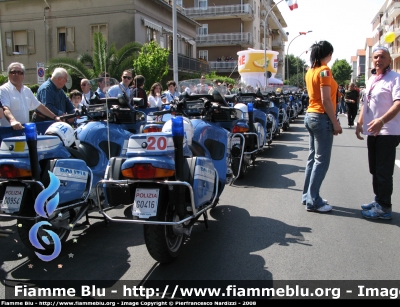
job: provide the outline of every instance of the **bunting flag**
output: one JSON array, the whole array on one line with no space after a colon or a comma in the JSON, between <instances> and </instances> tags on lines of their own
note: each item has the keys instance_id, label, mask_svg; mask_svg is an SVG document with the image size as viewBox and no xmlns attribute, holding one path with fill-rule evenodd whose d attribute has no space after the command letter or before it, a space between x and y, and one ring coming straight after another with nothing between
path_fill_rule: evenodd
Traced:
<instances>
[{"instance_id":1,"label":"bunting flag","mask_svg":"<svg viewBox=\"0 0 400 307\"><path fill-rule=\"evenodd\" d=\"M286 0L287 3L291 11L292 10L298 8L297 0Z\"/></svg>"}]
</instances>

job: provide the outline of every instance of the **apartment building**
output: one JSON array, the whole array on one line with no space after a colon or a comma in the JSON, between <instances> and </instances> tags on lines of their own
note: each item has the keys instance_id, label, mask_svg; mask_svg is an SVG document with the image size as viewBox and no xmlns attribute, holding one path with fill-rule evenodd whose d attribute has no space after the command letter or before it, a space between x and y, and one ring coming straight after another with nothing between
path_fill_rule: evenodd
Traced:
<instances>
[{"instance_id":1,"label":"apartment building","mask_svg":"<svg viewBox=\"0 0 400 307\"><path fill-rule=\"evenodd\" d=\"M37 84L37 74L36 63L46 63L49 59L58 57L75 58L84 53L91 53L93 49L93 34L97 31L101 31L108 44L115 43L116 47L120 48L129 42L135 41L143 44L155 40L163 47L170 50L170 73L173 69L173 38L172 4L163 0L115 0L111 1L99 0L0 0L0 67L3 73L11 62L22 62L27 68L25 83ZM179 6L177 12L177 33L176 42L178 57L178 73L198 74L210 72L208 63L198 59L196 45L197 29L201 25L183 13Z\"/></svg>"},{"instance_id":2,"label":"apartment building","mask_svg":"<svg viewBox=\"0 0 400 307\"><path fill-rule=\"evenodd\" d=\"M182 6L186 16L190 17L197 21L201 25L197 30L196 41L198 57L207 61L210 65L210 69L220 75L225 75L234 78L240 77L237 69L238 59L237 52L243 50L250 48L260 50L273 50L279 52L278 59L278 71L275 77L279 79L283 79L285 70L284 51L284 42L288 42L288 37L284 29L287 25L274 1L269 0L177 0L180 6Z\"/></svg>"},{"instance_id":3,"label":"apartment building","mask_svg":"<svg viewBox=\"0 0 400 307\"><path fill-rule=\"evenodd\" d=\"M367 38L364 48L365 54L365 79L368 80L371 75L371 69L373 68L372 61L372 51L375 46L381 45L389 48L393 61L391 66L393 70L400 72L400 0L386 0L382 6L371 21L372 27L372 33L370 38ZM392 31L395 35L395 39L393 42L389 43L385 41L385 35ZM362 73L358 66L356 68L357 74ZM357 78L358 74L354 77ZM362 56L361 54L356 56Z\"/></svg>"}]
</instances>

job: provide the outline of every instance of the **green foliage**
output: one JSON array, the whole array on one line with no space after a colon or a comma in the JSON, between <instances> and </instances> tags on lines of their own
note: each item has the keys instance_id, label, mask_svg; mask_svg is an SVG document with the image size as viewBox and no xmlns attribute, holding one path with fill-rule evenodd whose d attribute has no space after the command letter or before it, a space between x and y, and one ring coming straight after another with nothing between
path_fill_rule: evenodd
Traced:
<instances>
[{"instance_id":1,"label":"green foliage","mask_svg":"<svg viewBox=\"0 0 400 307\"><path fill-rule=\"evenodd\" d=\"M362 76L361 74L358 78L357 76L356 85L358 87L364 86L365 88L365 75L363 74Z\"/></svg>"},{"instance_id":2,"label":"green foliage","mask_svg":"<svg viewBox=\"0 0 400 307\"><path fill-rule=\"evenodd\" d=\"M227 84L235 84L236 80L225 76L221 76L217 75L215 71L212 71L208 74L206 74L204 75L206 79L215 80L222 83L225 82Z\"/></svg>"},{"instance_id":3,"label":"green foliage","mask_svg":"<svg viewBox=\"0 0 400 307\"><path fill-rule=\"evenodd\" d=\"M2 85L8 82L8 76L4 74L0 74L0 85Z\"/></svg>"},{"instance_id":4,"label":"green foliage","mask_svg":"<svg viewBox=\"0 0 400 307\"><path fill-rule=\"evenodd\" d=\"M332 72L334 78L338 84L344 84L342 85L348 84L350 79L351 79L352 67L348 64L346 60L342 59L344 60L335 60L331 68Z\"/></svg>"},{"instance_id":5,"label":"green foliage","mask_svg":"<svg viewBox=\"0 0 400 307\"><path fill-rule=\"evenodd\" d=\"M107 51L107 44L99 31L94 34L94 45L93 56L87 53L80 54L77 59L65 58L52 58L47 64L47 70L50 74L56 67L62 67L66 69L73 79L73 85L78 84L80 79L84 78L91 79L97 78L101 72L106 71L110 76L119 80L123 70L132 68L132 61L137 57L137 53L140 49L142 45L136 42L132 42L125 45L119 49L116 48L114 42Z\"/></svg>"},{"instance_id":6,"label":"green foliage","mask_svg":"<svg viewBox=\"0 0 400 307\"><path fill-rule=\"evenodd\" d=\"M286 85L294 85L299 87L303 87L304 85L303 70L304 67L304 75L306 70L305 71L306 62L300 58L292 55L287 55L285 60L287 65L286 64L286 68L285 75L287 79L287 70L289 67L289 80L285 80L284 83Z\"/></svg>"},{"instance_id":7,"label":"green foliage","mask_svg":"<svg viewBox=\"0 0 400 307\"><path fill-rule=\"evenodd\" d=\"M35 95L36 94L38 89L40 85L38 84L34 84L30 85L27 85L32 91Z\"/></svg>"},{"instance_id":8,"label":"green foliage","mask_svg":"<svg viewBox=\"0 0 400 307\"><path fill-rule=\"evenodd\" d=\"M157 42L152 41L143 45L138 57L133 61L133 65L135 74L143 75L146 81L144 85L144 89L148 92L152 84L156 82L160 82L164 76L168 73L169 64L168 63L169 51L166 49L159 46Z\"/></svg>"}]
</instances>

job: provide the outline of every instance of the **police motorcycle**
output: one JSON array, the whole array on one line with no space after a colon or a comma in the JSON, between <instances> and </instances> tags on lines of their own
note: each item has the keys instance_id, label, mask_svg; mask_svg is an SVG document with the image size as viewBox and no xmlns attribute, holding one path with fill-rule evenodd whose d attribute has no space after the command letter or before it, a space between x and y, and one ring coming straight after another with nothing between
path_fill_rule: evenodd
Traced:
<instances>
[{"instance_id":1,"label":"police motorcycle","mask_svg":"<svg viewBox=\"0 0 400 307\"><path fill-rule=\"evenodd\" d=\"M205 87L211 90L212 86L201 84L201 91L181 94L179 101L172 101L169 109L153 112L157 116L161 116L164 124L161 132L151 132L132 135L129 140L126 157L112 157L103 179L97 185L98 196L104 191L109 209L122 204L126 206L124 218L113 218L107 214L107 209L100 208L100 212L108 221L143 224L145 244L149 253L154 259L162 264L171 262L178 257L186 239L190 237L193 226L202 221L208 229L208 211L216 206L226 183L228 164L228 131L216 124L221 120L236 115L235 109L220 105L224 103L223 97L216 91L205 92Z\"/></svg>"},{"instance_id":2,"label":"police motorcycle","mask_svg":"<svg viewBox=\"0 0 400 307\"><path fill-rule=\"evenodd\" d=\"M56 122L50 125L44 135L37 135L35 123L25 123L25 136L5 137L0 145L0 217L17 220L19 237L24 245L35 252L38 257L47 261L56 250L60 251L60 244L66 240L70 232L82 218L86 217L85 224L89 224L89 212L98 211L97 206L104 205L103 196L98 197L95 188L96 183L103 178L110 156L121 156L126 153L129 137L140 130L145 123L145 114L132 107L123 97L115 98L100 98L94 94L89 105L82 108L81 113L63 116L64 120L74 116L84 118L76 130L64 122ZM108 78L104 91L113 84L115 79ZM90 80L95 90L98 85L98 80Z\"/></svg>"},{"instance_id":3,"label":"police motorcycle","mask_svg":"<svg viewBox=\"0 0 400 307\"><path fill-rule=\"evenodd\" d=\"M230 185L237 179L244 178L250 165L254 166L257 155L263 151L267 142L266 135L267 137L266 127L267 117L265 113L254 108L254 96L250 87L243 82L238 82L235 86L238 90L236 94L223 95L228 105L233 106L236 111L236 116L224 121L219 122L220 125L231 132L229 139L229 148L230 150L229 159L233 177Z\"/></svg>"},{"instance_id":4,"label":"police motorcycle","mask_svg":"<svg viewBox=\"0 0 400 307\"><path fill-rule=\"evenodd\" d=\"M286 131L289 129L290 125L290 119L288 115L290 108L286 101L285 97L280 88L279 88L274 91L269 92L268 95L269 98L274 104L278 109L278 125L279 131L281 130Z\"/></svg>"}]
</instances>

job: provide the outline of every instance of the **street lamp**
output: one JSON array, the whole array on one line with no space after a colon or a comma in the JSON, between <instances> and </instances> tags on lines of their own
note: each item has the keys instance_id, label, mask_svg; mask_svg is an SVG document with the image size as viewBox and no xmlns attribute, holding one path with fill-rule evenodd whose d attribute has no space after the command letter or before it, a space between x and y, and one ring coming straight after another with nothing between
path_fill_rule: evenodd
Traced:
<instances>
[{"instance_id":1,"label":"street lamp","mask_svg":"<svg viewBox=\"0 0 400 307\"><path fill-rule=\"evenodd\" d=\"M264 22L264 64L265 72L264 70L265 80L265 88L267 88L268 82L267 73L267 69L266 52L266 29L268 24L267 21L269 15L273 8L283 1L284 0L281 0L275 4L271 7L266 15Z\"/></svg>"},{"instance_id":2,"label":"street lamp","mask_svg":"<svg viewBox=\"0 0 400 307\"><path fill-rule=\"evenodd\" d=\"M298 62L296 66L297 74L297 82L296 86L298 87L299 82L298 77ZM299 58L303 55L301 54L308 53L309 50L306 50L302 52L298 57L298 59L302 60ZM303 83L304 81L304 64L303 66Z\"/></svg>"},{"instance_id":3,"label":"street lamp","mask_svg":"<svg viewBox=\"0 0 400 307\"><path fill-rule=\"evenodd\" d=\"M287 64L287 79L289 83L289 57L288 59L289 53L289 49L292 42L298 37L302 35L306 35L308 33L312 32L311 29L310 31L304 32L299 32L299 35L293 38L290 42L287 49L286 57L287 61L286 60Z\"/></svg>"}]
</instances>

